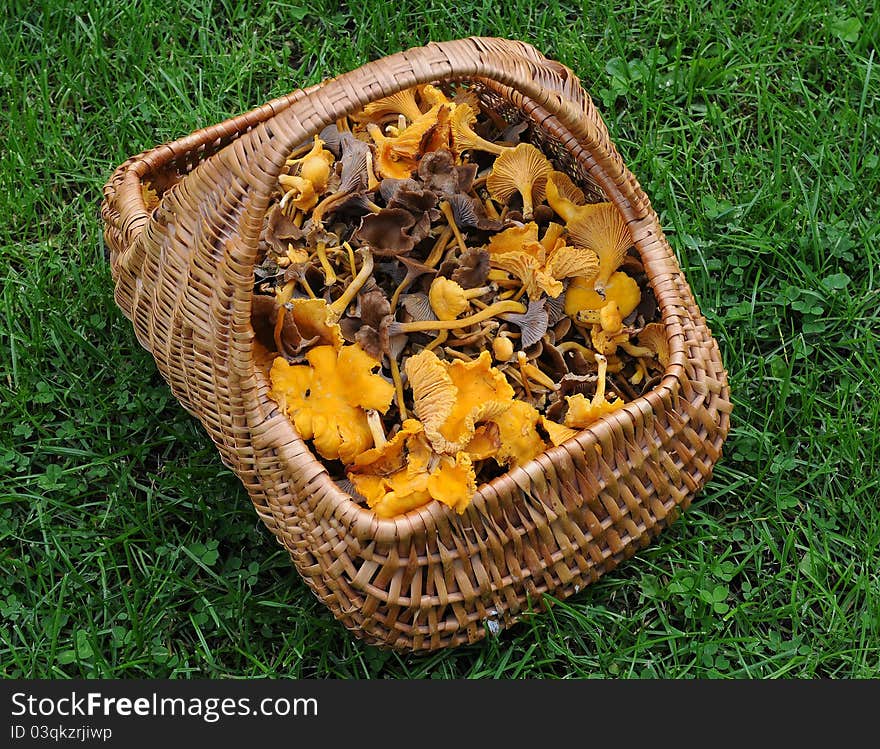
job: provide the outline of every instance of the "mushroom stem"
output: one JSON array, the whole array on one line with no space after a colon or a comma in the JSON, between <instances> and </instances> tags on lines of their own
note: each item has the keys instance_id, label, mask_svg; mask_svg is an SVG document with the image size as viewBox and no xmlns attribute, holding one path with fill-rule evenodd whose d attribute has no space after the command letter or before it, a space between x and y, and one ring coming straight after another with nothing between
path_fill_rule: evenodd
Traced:
<instances>
[{"instance_id":1,"label":"mushroom stem","mask_svg":"<svg viewBox=\"0 0 880 749\"><path fill-rule=\"evenodd\" d=\"M528 221L532 219L533 215L533 209L532 184L526 184L521 187L520 193L522 197L523 205L523 218Z\"/></svg>"},{"instance_id":2,"label":"mushroom stem","mask_svg":"<svg viewBox=\"0 0 880 749\"><path fill-rule=\"evenodd\" d=\"M404 392L402 380L397 360L393 356L389 356L389 360L392 378L395 388L399 414L401 422L405 421L408 417L407 411L405 406L404 397Z\"/></svg>"},{"instance_id":3,"label":"mushroom stem","mask_svg":"<svg viewBox=\"0 0 880 749\"><path fill-rule=\"evenodd\" d=\"M283 352L282 335L283 326L285 314L285 308L283 305L276 308L276 318L273 332L273 336L277 352Z\"/></svg>"},{"instance_id":4,"label":"mushroom stem","mask_svg":"<svg viewBox=\"0 0 880 749\"><path fill-rule=\"evenodd\" d=\"M603 402L605 398L607 367L607 358L602 354L596 353L595 357L598 364L598 376L596 392L592 401L595 406Z\"/></svg>"},{"instance_id":5,"label":"mushroom stem","mask_svg":"<svg viewBox=\"0 0 880 749\"><path fill-rule=\"evenodd\" d=\"M381 418L378 412L374 409L367 409L366 414L368 426L373 437L375 447L380 448L387 442Z\"/></svg>"},{"instance_id":6,"label":"mushroom stem","mask_svg":"<svg viewBox=\"0 0 880 749\"><path fill-rule=\"evenodd\" d=\"M595 361L596 353L592 350L575 341L564 341L555 345L558 351L563 354L569 351L576 351L582 354L588 362Z\"/></svg>"},{"instance_id":7,"label":"mushroom stem","mask_svg":"<svg viewBox=\"0 0 880 749\"><path fill-rule=\"evenodd\" d=\"M525 368L526 358L525 352L519 351L517 357L518 364L521 377L521 381L525 391L526 397L530 399L533 397L529 382L529 377Z\"/></svg>"},{"instance_id":8,"label":"mushroom stem","mask_svg":"<svg viewBox=\"0 0 880 749\"><path fill-rule=\"evenodd\" d=\"M316 299L317 296L310 286L306 278L304 272L299 278L298 283L303 287L307 294L311 299Z\"/></svg>"},{"instance_id":9,"label":"mushroom stem","mask_svg":"<svg viewBox=\"0 0 880 749\"><path fill-rule=\"evenodd\" d=\"M356 263L355 261L354 252L348 241L342 243L342 247L347 251L349 263L351 271L352 277L353 279L357 274Z\"/></svg>"},{"instance_id":10,"label":"mushroom stem","mask_svg":"<svg viewBox=\"0 0 880 749\"><path fill-rule=\"evenodd\" d=\"M465 298L469 300L482 296L493 290L490 286L483 286L481 287L477 287L470 289L465 289Z\"/></svg>"},{"instance_id":11,"label":"mushroom stem","mask_svg":"<svg viewBox=\"0 0 880 749\"><path fill-rule=\"evenodd\" d=\"M337 204L346 198L351 193L347 190L341 190L330 194L321 200L312 210L312 219L315 225L323 225L323 215L328 212Z\"/></svg>"},{"instance_id":12,"label":"mushroom stem","mask_svg":"<svg viewBox=\"0 0 880 749\"><path fill-rule=\"evenodd\" d=\"M439 207L451 228L462 253L466 252L467 248L462 235L456 223L451 205L448 201L445 200L440 202Z\"/></svg>"},{"instance_id":13,"label":"mushroom stem","mask_svg":"<svg viewBox=\"0 0 880 749\"><path fill-rule=\"evenodd\" d=\"M436 240L435 244L424 263L427 267L433 268L439 261L449 242L453 235L453 228L448 224L442 231Z\"/></svg>"},{"instance_id":14,"label":"mushroom stem","mask_svg":"<svg viewBox=\"0 0 880 749\"><path fill-rule=\"evenodd\" d=\"M313 147L313 142L307 142L291 151L285 165L292 165L302 160L302 159L296 157L302 156L310 152Z\"/></svg>"},{"instance_id":15,"label":"mushroom stem","mask_svg":"<svg viewBox=\"0 0 880 749\"><path fill-rule=\"evenodd\" d=\"M287 303L291 299L293 291L295 287L295 281L289 281L284 286L279 289L276 289L276 302L278 306L282 306Z\"/></svg>"},{"instance_id":16,"label":"mushroom stem","mask_svg":"<svg viewBox=\"0 0 880 749\"><path fill-rule=\"evenodd\" d=\"M443 344L447 340L449 331L444 329L444 330L439 331L437 336L427 345L425 347L426 350L432 350L437 347Z\"/></svg>"},{"instance_id":17,"label":"mushroom stem","mask_svg":"<svg viewBox=\"0 0 880 749\"><path fill-rule=\"evenodd\" d=\"M360 271L353 279L351 283L342 295L334 302L328 306L328 312L338 320L346 310L348 306L354 299L373 271L373 259L369 248L364 247L364 261Z\"/></svg>"},{"instance_id":18,"label":"mushroom stem","mask_svg":"<svg viewBox=\"0 0 880 749\"><path fill-rule=\"evenodd\" d=\"M472 315L451 320L436 320L403 322L396 322L389 326L389 335L395 335L401 333L420 332L434 330L446 330L462 328L478 323L495 316L511 312L523 314L526 308L519 302L506 301L498 302Z\"/></svg>"},{"instance_id":19,"label":"mushroom stem","mask_svg":"<svg viewBox=\"0 0 880 749\"><path fill-rule=\"evenodd\" d=\"M337 280L337 277L335 271L330 263L326 253L326 243L320 240L317 244L316 252L325 276L325 285L329 286L335 284Z\"/></svg>"},{"instance_id":20,"label":"mushroom stem","mask_svg":"<svg viewBox=\"0 0 880 749\"><path fill-rule=\"evenodd\" d=\"M488 218L495 220L499 220L500 216L492 200L487 197L483 201L486 211Z\"/></svg>"},{"instance_id":21,"label":"mushroom stem","mask_svg":"<svg viewBox=\"0 0 880 749\"><path fill-rule=\"evenodd\" d=\"M296 210L292 220L294 224L297 228L301 228L305 217L305 212Z\"/></svg>"},{"instance_id":22,"label":"mushroom stem","mask_svg":"<svg viewBox=\"0 0 880 749\"><path fill-rule=\"evenodd\" d=\"M561 224L554 222L550 222L544 235L540 241L541 244L548 253L552 250L563 231L563 227Z\"/></svg>"},{"instance_id":23,"label":"mushroom stem","mask_svg":"<svg viewBox=\"0 0 880 749\"><path fill-rule=\"evenodd\" d=\"M634 357L655 357L656 353L653 349L628 342L623 342L618 345L628 354Z\"/></svg>"},{"instance_id":24,"label":"mushroom stem","mask_svg":"<svg viewBox=\"0 0 880 749\"><path fill-rule=\"evenodd\" d=\"M523 351L518 351L517 357L521 371L524 377L532 380L546 388L554 391L558 389L558 384L536 366L528 362L528 358Z\"/></svg>"}]
</instances>

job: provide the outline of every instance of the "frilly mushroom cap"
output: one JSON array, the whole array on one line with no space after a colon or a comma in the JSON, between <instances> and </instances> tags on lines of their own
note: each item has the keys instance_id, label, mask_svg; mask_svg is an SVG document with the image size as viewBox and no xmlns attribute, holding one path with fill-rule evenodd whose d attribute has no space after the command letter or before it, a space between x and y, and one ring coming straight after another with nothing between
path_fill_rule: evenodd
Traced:
<instances>
[{"instance_id":1,"label":"frilly mushroom cap","mask_svg":"<svg viewBox=\"0 0 880 749\"><path fill-rule=\"evenodd\" d=\"M567 291L559 296L545 299L545 308L548 313L548 325L555 326L564 319L570 321L565 311L565 302Z\"/></svg>"},{"instance_id":2,"label":"frilly mushroom cap","mask_svg":"<svg viewBox=\"0 0 880 749\"><path fill-rule=\"evenodd\" d=\"M518 226L513 226L491 236L487 248L490 255L494 255L508 252L521 251L526 244L538 243L538 225L534 221Z\"/></svg>"},{"instance_id":3,"label":"frilly mushroom cap","mask_svg":"<svg viewBox=\"0 0 880 749\"><path fill-rule=\"evenodd\" d=\"M492 171L486 181L486 186L491 196L499 202L506 203L514 193L519 192L523 201L523 216L528 221L532 216L533 204L544 198L547 179L553 170L549 161L536 147L526 143L521 143L514 148L506 150L497 157L493 165Z\"/></svg>"},{"instance_id":4,"label":"frilly mushroom cap","mask_svg":"<svg viewBox=\"0 0 880 749\"><path fill-rule=\"evenodd\" d=\"M449 118L449 105L437 104L411 122L398 136L391 139L393 151L401 158L417 162L426 152L434 150L443 144L442 139L440 143L432 143L433 130L444 124L444 118Z\"/></svg>"},{"instance_id":5,"label":"frilly mushroom cap","mask_svg":"<svg viewBox=\"0 0 880 749\"><path fill-rule=\"evenodd\" d=\"M322 299L316 299L302 298L289 301L291 315L296 326L302 336L309 339L316 339L322 345L328 345L338 350L344 345L344 338L340 327L326 301Z\"/></svg>"},{"instance_id":6,"label":"frilly mushroom cap","mask_svg":"<svg viewBox=\"0 0 880 749\"><path fill-rule=\"evenodd\" d=\"M369 355L378 360L389 350L388 325L392 321L390 304L385 293L377 287L358 295L360 326L353 337Z\"/></svg>"},{"instance_id":7,"label":"frilly mushroom cap","mask_svg":"<svg viewBox=\"0 0 880 749\"><path fill-rule=\"evenodd\" d=\"M285 190L278 207L283 209L289 202L298 209L304 211L310 211L318 202L318 194L315 189L315 185L309 180L299 176L280 175L279 182Z\"/></svg>"},{"instance_id":8,"label":"frilly mushroom cap","mask_svg":"<svg viewBox=\"0 0 880 749\"><path fill-rule=\"evenodd\" d=\"M425 350L405 360L404 370L413 393L415 414L423 425L431 443L446 443L440 432L440 427L446 420L454 407L458 393L456 387L443 362L431 350Z\"/></svg>"},{"instance_id":9,"label":"frilly mushroom cap","mask_svg":"<svg viewBox=\"0 0 880 749\"><path fill-rule=\"evenodd\" d=\"M406 463L405 449L410 437L423 433L423 425L416 419L406 419L393 437L382 445L376 446L356 456L350 467L350 472L360 474L387 475L395 472L405 467Z\"/></svg>"},{"instance_id":10,"label":"frilly mushroom cap","mask_svg":"<svg viewBox=\"0 0 880 749\"><path fill-rule=\"evenodd\" d=\"M376 256L392 256L410 252L416 246L416 241L409 231L416 224L416 217L410 212L401 208L385 208L377 213L372 213L363 217L358 228L352 236L352 241L360 246L366 245L370 247Z\"/></svg>"},{"instance_id":11,"label":"frilly mushroom cap","mask_svg":"<svg viewBox=\"0 0 880 749\"><path fill-rule=\"evenodd\" d=\"M498 425L491 421L479 425L476 429L474 436L468 444L465 451L472 461L476 462L494 457L501 446L500 431Z\"/></svg>"},{"instance_id":12,"label":"frilly mushroom cap","mask_svg":"<svg viewBox=\"0 0 880 749\"><path fill-rule=\"evenodd\" d=\"M502 228L502 222L496 219L490 219L482 202L478 199L462 193L455 193L447 198L457 225L461 227L471 227L486 231L497 232Z\"/></svg>"},{"instance_id":13,"label":"frilly mushroom cap","mask_svg":"<svg viewBox=\"0 0 880 749\"><path fill-rule=\"evenodd\" d=\"M590 279L596 278L599 268L599 259L594 251L576 247L562 246L550 252L544 270L552 277L558 280L575 277Z\"/></svg>"},{"instance_id":14,"label":"frilly mushroom cap","mask_svg":"<svg viewBox=\"0 0 880 749\"><path fill-rule=\"evenodd\" d=\"M346 346L338 350L332 346L321 346L312 347L306 355L307 365L291 365L282 357L276 358L270 371L271 390L269 394L289 416L303 439L312 440L317 452L326 459L339 459L347 463L372 446L373 440L366 414L368 408L384 413L388 409L394 394L394 387L380 376L371 372L380 364L355 345Z\"/></svg>"},{"instance_id":15,"label":"frilly mushroom cap","mask_svg":"<svg viewBox=\"0 0 880 749\"><path fill-rule=\"evenodd\" d=\"M368 504L378 517L386 518L395 517L422 506L433 500L444 503L460 514L466 509L476 490L476 478L472 460L468 454L460 452L453 456L435 456L420 433L407 438L407 465L388 475L362 474L350 471L349 478L357 491L367 499Z\"/></svg>"},{"instance_id":16,"label":"frilly mushroom cap","mask_svg":"<svg viewBox=\"0 0 880 749\"><path fill-rule=\"evenodd\" d=\"M658 363L665 369L669 367L669 347L665 327L662 323L650 323L643 328L639 333L637 337L638 343L642 346L652 349L656 354Z\"/></svg>"},{"instance_id":17,"label":"frilly mushroom cap","mask_svg":"<svg viewBox=\"0 0 880 749\"><path fill-rule=\"evenodd\" d=\"M586 199L584 192L575 184L570 176L564 172L554 171L548 177L548 184L546 188L547 198L549 203L551 193L576 206L585 205Z\"/></svg>"},{"instance_id":18,"label":"frilly mushroom cap","mask_svg":"<svg viewBox=\"0 0 880 749\"><path fill-rule=\"evenodd\" d=\"M339 158L342 165L340 177L339 193L351 193L373 188L375 186L370 184L370 169L372 154L369 144L355 137L349 133L340 133L339 139L340 145L340 154Z\"/></svg>"},{"instance_id":19,"label":"frilly mushroom cap","mask_svg":"<svg viewBox=\"0 0 880 749\"><path fill-rule=\"evenodd\" d=\"M408 179L417 168L418 163L415 158L405 156L394 148L396 138L391 138L383 134L377 125L370 123L368 127L368 131L374 142L376 149L376 167L382 178Z\"/></svg>"},{"instance_id":20,"label":"frilly mushroom cap","mask_svg":"<svg viewBox=\"0 0 880 749\"><path fill-rule=\"evenodd\" d=\"M401 295L400 303L410 316L413 321L426 321L438 319L434 312L429 299L427 295L423 293L414 293Z\"/></svg>"},{"instance_id":21,"label":"frilly mushroom cap","mask_svg":"<svg viewBox=\"0 0 880 749\"><path fill-rule=\"evenodd\" d=\"M450 124L452 139L452 147L456 157L460 157L463 152L470 150L479 150L489 152L498 155L504 151L504 147L479 136L473 129L477 116L477 109L466 102L459 102L455 107L450 116Z\"/></svg>"},{"instance_id":22,"label":"frilly mushroom cap","mask_svg":"<svg viewBox=\"0 0 880 749\"><path fill-rule=\"evenodd\" d=\"M611 276L622 263L628 249L633 243L630 232L617 208L611 203L590 204L590 211L582 214L573 222L566 222L566 229L572 244L592 250L598 255L599 267L595 287L600 290L606 286Z\"/></svg>"},{"instance_id":23,"label":"frilly mushroom cap","mask_svg":"<svg viewBox=\"0 0 880 749\"><path fill-rule=\"evenodd\" d=\"M380 193L389 208L402 208L411 212L416 216L427 212L432 221L440 217L436 209L439 199L438 195L412 179L398 180L384 179L381 184Z\"/></svg>"},{"instance_id":24,"label":"frilly mushroom cap","mask_svg":"<svg viewBox=\"0 0 880 749\"><path fill-rule=\"evenodd\" d=\"M457 260L458 266L451 272L450 279L465 289L481 287L487 282L490 265L488 252L484 248L470 247Z\"/></svg>"},{"instance_id":25,"label":"frilly mushroom cap","mask_svg":"<svg viewBox=\"0 0 880 749\"><path fill-rule=\"evenodd\" d=\"M619 345L628 342L629 338L626 331L616 332L610 333L599 324L591 325L590 335L592 345L596 352L600 354L607 355L615 354Z\"/></svg>"},{"instance_id":26,"label":"frilly mushroom cap","mask_svg":"<svg viewBox=\"0 0 880 749\"><path fill-rule=\"evenodd\" d=\"M540 417L539 412L527 402L514 399L507 410L492 419L498 426L501 445L495 459L501 465L512 467L523 465L547 449L547 445L535 429Z\"/></svg>"},{"instance_id":27,"label":"frilly mushroom cap","mask_svg":"<svg viewBox=\"0 0 880 749\"><path fill-rule=\"evenodd\" d=\"M540 421L541 425L547 433L550 440L554 446L558 446L577 435L578 431L572 428L556 422L542 416Z\"/></svg>"},{"instance_id":28,"label":"frilly mushroom cap","mask_svg":"<svg viewBox=\"0 0 880 749\"><path fill-rule=\"evenodd\" d=\"M620 409L626 404L619 398L612 402L603 399L597 402L593 400L587 400L583 394L578 394L567 397L568 407L564 421L564 425L571 428L585 428L603 416Z\"/></svg>"},{"instance_id":29,"label":"frilly mushroom cap","mask_svg":"<svg viewBox=\"0 0 880 749\"><path fill-rule=\"evenodd\" d=\"M297 243L304 238L305 234L281 208L279 204L275 203L268 213L264 237L266 242L275 254L284 256L287 252L290 244Z\"/></svg>"},{"instance_id":30,"label":"frilly mushroom cap","mask_svg":"<svg viewBox=\"0 0 880 749\"><path fill-rule=\"evenodd\" d=\"M432 351L426 349L406 360L405 370L413 392L415 413L424 426L425 433L433 449L438 453L453 454L464 449L473 437L478 423L494 419L509 407L515 393L501 371L491 367L491 355L485 350L478 357L469 362L440 360Z\"/></svg>"},{"instance_id":31,"label":"frilly mushroom cap","mask_svg":"<svg viewBox=\"0 0 880 749\"><path fill-rule=\"evenodd\" d=\"M469 305L465 290L456 282L439 276L432 281L427 297L436 316L440 320L453 320L466 310Z\"/></svg>"},{"instance_id":32,"label":"frilly mushroom cap","mask_svg":"<svg viewBox=\"0 0 880 749\"><path fill-rule=\"evenodd\" d=\"M456 164L454 155L447 149L441 148L425 154L418 163L418 176L427 188L436 193L449 196L459 193L467 193L471 191L477 168L477 164Z\"/></svg>"},{"instance_id":33,"label":"frilly mushroom cap","mask_svg":"<svg viewBox=\"0 0 880 749\"><path fill-rule=\"evenodd\" d=\"M610 301L616 302L621 316L625 318L636 309L641 299L641 291L637 281L621 271L611 274L604 288L604 296L600 295L593 287L593 281L589 278L574 278L569 284L565 298L565 313L572 317L577 317L579 312L590 311L598 311Z\"/></svg>"},{"instance_id":34,"label":"frilly mushroom cap","mask_svg":"<svg viewBox=\"0 0 880 749\"><path fill-rule=\"evenodd\" d=\"M378 124L391 117L395 117L400 113L411 122L421 116L422 112L416 100L416 89L408 88L391 95L373 101L364 106L362 110L351 116L357 122L372 122Z\"/></svg>"},{"instance_id":35,"label":"frilly mushroom cap","mask_svg":"<svg viewBox=\"0 0 880 749\"><path fill-rule=\"evenodd\" d=\"M540 244L534 243L531 248L535 251L534 255L527 252L530 248L526 247L518 251L494 254L490 254L490 262L491 266L505 271L515 276L522 281L529 299L536 300L545 294L551 297L559 296L564 288L562 282L556 279L546 271L543 265L543 253Z\"/></svg>"}]
</instances>

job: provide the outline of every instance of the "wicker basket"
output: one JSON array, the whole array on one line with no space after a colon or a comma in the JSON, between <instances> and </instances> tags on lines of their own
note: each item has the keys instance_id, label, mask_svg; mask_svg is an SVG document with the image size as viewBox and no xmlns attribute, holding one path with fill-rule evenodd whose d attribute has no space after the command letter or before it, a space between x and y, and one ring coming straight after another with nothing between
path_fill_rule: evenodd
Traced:
<instances>
[{"instance_id":1,"label":"wicker basket","mask_svg":"<svg viewBox=\"0 0 880 749\"><path fill-rule=\"evenodd\" d=\"M560 600L578 591L649 543L691 500L709 478L729 428L730 394L719 352L647 198L611 142L603 122L573 72L524 43L492 38L469 38L400 52L126 160L105 186L102 210L117 302L182 405L202 422L226 464L243 482L261 519L288 551L302 578L345 626L369 642L402 650L424 651L476 641L541 606L544 593ZM463 516L436 502L394 520L379 519L339 487L268 395L265 362L255 360L250 308L258 241L271 192L288 153L328 124L375 99L421 83L455 81L472 83L484 103L506 118L530 118L538 145L573 177L596 184L626 217L667 331L670 361L661 382L651 391L529 463L483 485ZM147 213L141 186L144 180L170 185L157 209Z\"/></svg>"}]
</instances>

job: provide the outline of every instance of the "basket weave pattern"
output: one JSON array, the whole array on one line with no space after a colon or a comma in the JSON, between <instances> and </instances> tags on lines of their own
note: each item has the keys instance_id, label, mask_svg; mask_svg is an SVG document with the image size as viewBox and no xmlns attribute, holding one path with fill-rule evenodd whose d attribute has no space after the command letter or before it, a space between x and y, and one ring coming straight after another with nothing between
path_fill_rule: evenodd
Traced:
<instances>
[{"instance_id":1,"label":"basket weave pattern","mask_svg":"<svg viewBox=\"0 0 880 749\"><path fill-rule=\"evenodd\" d=\"M507 628L528 609L542 607L542 593L565 599L649 543L709 480L729 429L730 395L719 351L642 188L623 163L591 101L572 72L523 43L493 38L469 38L400 52L129 159L117 169L105 187L102 209L117 303L182 405L201 421L227 465L243 482L262 521L285 547L301 577L344 625L371 643L407 650L430 650L480 640L490 619ZM267 364L255 352L250 306L259 239L270 197L288 153L326 125L376 99L416 84L467 80L476 87L485 106L532 121L543 149L574 177L593 182L618 207L627 222L660 309L671 355L663 379L654 389L530 462L483 485L462 516L437 501L393 520L379 519L341 490L268 395ZM159 183L170 176L173 183L154 212L147 212L141 190L143 179Z\"/></svg>"}]
</instances>

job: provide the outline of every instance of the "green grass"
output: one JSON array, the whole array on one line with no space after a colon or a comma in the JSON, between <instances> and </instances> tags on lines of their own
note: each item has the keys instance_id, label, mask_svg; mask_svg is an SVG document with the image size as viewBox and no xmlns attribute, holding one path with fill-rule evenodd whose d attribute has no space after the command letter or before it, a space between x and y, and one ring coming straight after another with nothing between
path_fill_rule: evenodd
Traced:
<instances>
[{"instance_id":1,"label":"green grass","mask_svg":"<svg viewBox=\"0 0 880 749\"><path fill-rule=\"evenodd\" d=\"M0 673L6 677L633 677L863 678L880 676L880 109L879 22L870 2L698 2L694 0L569 4L360 0L345 7L323 0L304 6L281 2L27 2L14 0L0 25L0 134L0 404ZM731 433L713 479L680 520L635 558L569 600L482 644L409 658L372 648L353 639L313 597L252 509L242 485L224 466L200 425L180 408L114 304L98 216L101 188L115 166L128 156L385 54L426 42L472 34L521 37L574 69L595 99L627 164L644 185L723 351L735 403Z\"/></svg>"}]
</instances>

